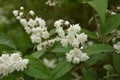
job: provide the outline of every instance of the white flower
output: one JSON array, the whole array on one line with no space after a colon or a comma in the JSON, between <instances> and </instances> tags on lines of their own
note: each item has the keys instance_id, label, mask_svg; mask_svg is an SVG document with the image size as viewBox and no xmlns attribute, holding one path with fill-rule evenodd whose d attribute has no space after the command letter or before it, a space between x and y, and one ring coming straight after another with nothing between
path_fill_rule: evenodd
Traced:
<instances>
[{"instance_id":1,"label":"white flower","mask_svg":"<svg viewBox=\"0 0 120 80\"><path fill-rule=\"evenodd\" d=\"M25 19L20 19L20 23L21 23L23 27L28 27L27 20Z\"/></svg>"},{"instance_id":2,"label":"white flower","mask_svg":"<svg viewBox=\"0 0 120 80\"><path fill-rule=\"evenodd\" d=\"M68 62L73 62L71 63L77 64L81 62L81 61L85 61L89 59L89 58L86 53L84 53L80 50L82 49L76 48L75 48L68 53L66 53L66 58Z\"/></svg>"},{"instance_id":3,"label":"white flower","mask_svg":"<svg viewBox=\"0 0 120 80\"><path fill-rule=\"evenodd\" d=\"M2 76L6 76L11 73L15 71L15 70L19 71L23 71L25 67L26 68L27 68L26 64L27 65L29 61L28 59L22 59L19 53L14 53L10 55L8 54L2 54L2 56L0 58L0 75Z\"/></svg>"},{"instance_id":4,"label":"white flower","mask_svg":"<svg viewBox=\"0 0 120 80\"><path fill-rule=\"evenodd\" d=\"M69 27L68 30L67 30L69 35L73 35L77 34L77 31L78 33L81 29L79 25L80 24L76 24L74 25L70 25L70 29Z\"/></svg>"},{"instance_id":5,"label":"white flower","mask_svg":"<svg viewBox=\"0 0 120 80\"><path fill-rule=\"evenodd\" d=\"M82 45L86 40L87 42L87 35L84 33L79 34L75 35L77 36L77 38Z\"/></svg>"},{"instance_id":6,"label":"white flower","mask_svg":"<svg viewBox=\"0 0 120 80\"><path fill-rule=\"evenodd\" d=\"M19 71L23 71L25 67L26 68L27 68L26 65L28 64L29 60L27 59L22 59L24 60L19 60L17 64L16 65L16 70Z\"/></svg>"},{"instance_id":7,"label":"white flower","mask_svg":"<svg viewBox=\"0 0 120 80\"><path fill-rule=\"evenodd\" d=\"M85 61L89 59L89 57L86 53L82 53L81 56L80 60L83 61Z\"/></svg>"},{"instance_id":8,"label":"white flower","mask_svg":"<svg viewBox=\"0 0 120 80\"><path fill-rule=\"evenodd\" d=\"M32 31L30 27L27 26L24 28L29 35Z\"/></svg>"},{"instance_id":9,"label":"white flower","mask_svg":"<svg viewBox=\"0 0 120 80\"><path fill-rule=\"evenodd\" d=\"M32 34L30 37L32 41L32 43L40 43L41 41L41 37L37 36L36 34Z\"/></svg>"},{"instance_id":10,"label":"white flower","mask_svg":"<svg viewBox=\"0 0 120 80\"><path fill-rule=\"evenodd\" d=\"M67 26L70 24L69 21L65 21L64 25L65 24Z\"/></svg>"},{"instance_id":11,"label":"white flower","mask_svg":"<svg viewBox=\"0 0 120 80\"><path fill-rule=\"evenodd\" d=\"M14 10L13 12L14 16L18 16L19 12L18 10Z\"/></svg>"},{"instance_id":12,"label":"white flower","mask_svg":"<svg viewBox=\"0 0 120 80\"><path fill-rule=\"evenodd\" d=\"M19 53L13 53L12 55L11 53L10 60L13 61L15 63L20 60L22 60L22 58L21 58Z\"/></svg>"},{"instance_id":13,"label":"white flower","mask_svg":"<svg viewBox=\"0 0 120 80\"><path fill-rule=\"evenodd\" d=\"M75 38L73 42L71 43L73 47L75 47L79 48L79 44L80 44L78 39Z\"/></svg>"},{"instance_id":14,"label":"white flower","mask_svg":"<svg viewBox=\"0 0 120 80\"><path fill-rule=\"evenodd\" d=\"M43 61L46 67L50 68L51 69L55 68L56 64L55 66L55 60L54 59L50 60L46 59L45 57L43 60Z\"/></svg>"},{"instance_id":15,"label":"white flower","mask_svg":"<svg viewBox=\"0 0 120 80\"><path fill-rule=\"evenodd\" d=\"M49 38L49 34L50 35L47 31L43 31L45 32L42 32L42 38L46 39Z\"/></svg>"},{"instance_id":16,"label":"white flower","mask_svg":"<svg viewBox=\"0 0 120 80\"><path fill-rule=\"evenodd\" d=\"M20 11L19 16L23 16L23 14L25 13L21 12Z\"/></svg>"},{"instance_id":17,"label":"white flower","mask_svg":"<svg viewBox=\"0 0 120 80\"><path fill-rule=\"evenodd\" d=\"M120 42L118 42L115 44L114 45L113 47L118 51L116 52L120 53Z\"/></svg>"},{"instance_id":18,"label":"white flower","mask_svg":"<svg viewBox=\"0 0 120 80\"><path fill-rule=\"evenodd\" d=\"M61 27L62 23L63 25L63 20L61 19L57 21L55 21L54 26L57 28Z\"/></svg>"},{"instance_id":19,"label":"white flower","mask_svg":"<svg viewBox=\"0 0 120 80\"><path fill-rule=\"evenodd\" d=\"M71 62L73 57L72 54L67 53L66 56L67 61L70 62Z\"/></svg>"},{"instance_id":20,"label":"white flower","mask_svg":"<svg viewBox=\"0 0 120 80\"><path fill-rule=\"evenodd\" d=\"M63 38L62 40L61 38L61 43L63 47L67 47L68 43L68 41L67 40Z\"/></svg>"},{"instance_id":21,"label":"white flower","mask_svg":"<svg viewBox=\"0 0 120 80\"><path fill-rule=\"evenodd\" d=\"M56 31L61 38L64 38L65 36L65 35L64 31L62 27L58 27L56 30Z\"/></svg>"},{"instance_id":22,"label":"white flower","mask_svg":"<svg viewBox=\"0 0 120 80\"><path fill-rule=\"evenodd\" d=\"M37 45L37 49L38 51L43 49L41 43Z\"/></svg>"},{"instance_id":23,"label":"white flower","mask_svg":"<svg viewBox=\"0 0 120 80\"><path fill-rule=\"evenodd\" d=\"M44 19L37 17L35 19L35 25L37 25L42 28L44 28L46 25L46 23Z\"/></svg>"},{"instance_id":24,"label":"white flower","mask_svg":"<svg viewBox=\"0 0 120 80\"><path fill-rule=\"evenodd\" d=\"M10 58L9 59L9 54L2 54L2 57L1 55L0 60L2 63L9 62Z\"/></svg>"},{"instance_id":25,"label":"white flower","mask_svg":"<svg viewBox=\"0 0 120 80\"><path fill-rule=\"evenodd\" d=\"M35 16L35 13L32 9L31 11L30 9L29 14L33 16L34 14Z\"/></svg>"},{"instance_id":26,"label":"white flower","mask_svg":"<svg viewBox=\"0 0 120 80\"><path fill-rule=\"evenodd\" d=\"M24 7L22 6L21 5L20 10L24 10Z\"/></svg>"},{"instance_id":27,"label":"white flower","mask_svg":"<svg viewBox=\"0 0 120 80\"><path fill-rule=\"evenodd\" d=\"M34 27L35 23L35 21L34 20L30 18L28 22L29 27L32 28Z\"/></svg>"},{"instance_id":28,"label":"white flower","mask_svg":"<svg viewBox=\"0 0 120 80\"><path fill-rule=\"evenodd\" d=\"M21 19L21 16L17 16L16 19L19 20Z\"/></svg>"},{"instance_id":29,"label":"white flower","mask_svg":"<svg viewBox=\"0 0 120 80\"><path fill-rule=\"evenodd\" d=\"M80 60L79 58L75 57L73 59L73 63L75 64L79 64Z\"/></svg>"},{"instance_id":30,"label":"white flower","mask_svg":"<svg viewBox=\"0 0 120 80\"><path fill-rule=\"evenodd\" d=\"M56 0L49 0L44 4L51 6L55 6L57 2Z\"/></svg>"},{"instance_id":31,"label":"white flower","mask_svg":"<svg viewBox=\"0 0 120 80\"><path fill-rule=\"evenodd\" d=\"M66 39L71 45L74 41L75 37L74 35L66 35Z\"/></svg>"}]
</instances>

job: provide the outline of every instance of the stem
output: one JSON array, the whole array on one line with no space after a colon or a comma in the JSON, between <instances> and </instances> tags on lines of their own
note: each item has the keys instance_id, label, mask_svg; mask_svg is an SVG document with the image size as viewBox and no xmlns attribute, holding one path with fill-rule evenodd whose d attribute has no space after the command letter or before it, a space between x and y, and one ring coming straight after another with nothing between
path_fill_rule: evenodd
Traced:
<instances>
[{"instance_id":1,"label":"stem","mask_svg":"<svg viewBox=\"0 0 120 80\"><path fill-rule=\"evenodd\" d=\"M102 43L104 42L103 39L103 37L99 27L99 24L98 24L96 16L94 14L93 19L94 17L93 21L94 19L94 23L96 27L97 31L99 35L99 37Z\"/></svg>"},{"instance_id":2,"label":"stem","mask_svg":"<svg viewBox=\"0 0 120 80\"><path fill-rule=\"evenodd\" d=\"M107 71L107 80L109 80L109 75L110 77L109 71Z\"/></svg>"},{"instance_id":3,"label":"stem","mask_svg":"<svg viewBox=\"0 0 120 80\"><path fill-rule=\"evenodd\" d=\"M117 35L112 35L106 42L108 43Z\"/></svg>"}]
</instances>

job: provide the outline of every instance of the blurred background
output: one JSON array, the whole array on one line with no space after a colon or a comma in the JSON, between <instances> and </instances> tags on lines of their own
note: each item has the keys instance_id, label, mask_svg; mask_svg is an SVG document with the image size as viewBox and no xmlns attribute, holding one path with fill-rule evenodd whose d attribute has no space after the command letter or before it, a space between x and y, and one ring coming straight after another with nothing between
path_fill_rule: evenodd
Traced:
<instances>
[{"instance_id":1,"label":"blurred background","mask_svg":"<svg viewBox=\"0 0 120 80\"><path fill-rule=\"evenodd\" d=\"M67 20L74 24L76 23L80 23L81 27L91 31L95 31L96 30L93 23L89 24L89 21L92 16L96 14L95 10L87 4L84 4L81 2L86 0L56 0L58 1L56 5L54 6L50 6L45 4L47 0L0 0L0 35L3 35L7 36L12 39L17 47L17 50L19 50L23 52L25 54L29 54L33 52L33 45L30 40L29 36L24 30L22 25L20 25L19 21L17 21L12 13L12 11L18 9L22 6L24 7L26 12L30 10L36 11L35 12L36 16L38 16L44 19L47 23L48 28L52 28L54 23L54 21L59 20L57 19L62 19ZM120 6L120 0L109 0L108 9L117 13L120 13L120 10L115 9L119 6Z\"/></svg>"}]
</instances>

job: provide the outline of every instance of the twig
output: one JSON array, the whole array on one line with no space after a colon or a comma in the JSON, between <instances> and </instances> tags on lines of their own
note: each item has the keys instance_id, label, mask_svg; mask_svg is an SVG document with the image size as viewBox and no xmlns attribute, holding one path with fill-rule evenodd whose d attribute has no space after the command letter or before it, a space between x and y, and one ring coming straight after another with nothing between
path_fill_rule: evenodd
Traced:
<instances>
[{"instance_id":1,"label":"twig","mask_svg":"<svg viewBox=\"0 0 120 80\"><path fill-rule=\"evenodd\" d=\"M97 31L99 35L99 37L102 43L104 42L103 39L103 37L100 30L99 25L97 21L95 14L93 17L94 19L93 20L96 27Z\"/></svg>"}]
</instances>

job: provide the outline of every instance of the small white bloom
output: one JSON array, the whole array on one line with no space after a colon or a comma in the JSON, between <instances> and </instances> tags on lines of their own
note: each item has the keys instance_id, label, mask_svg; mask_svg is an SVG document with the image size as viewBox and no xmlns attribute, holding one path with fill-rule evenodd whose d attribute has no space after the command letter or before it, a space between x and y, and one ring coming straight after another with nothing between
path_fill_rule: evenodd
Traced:
<instances>
[{"instance_id":1,"label":"small white bloom","mask_svg":"<svg viewBox=\"0 0 120 80\"><path fill-rule=\"evenodd\" d=\"M22 12L20 12L19 15L20 16L22 17L24 13Z\"/></svg>"},{"instance_id":2,"label":"small white bloom","mask_svg":"<svg viewBox=\"0 0 120 80\"><path fill-rule=\"evenodd\" d=\"M28 24L32 29L34 27L35 23L35 21L34 20L30 18L28 22Z\"/></svg>"},{"instance_id":3,"label":"small white bloom","mask_svg":"<svg viewBox=\"0 0 120 80\"><path fill-rule=\"evenodd\" d=\"M19 12L18 10L14 10L13 12L14 16L18 16Z\"/></svg>"},{"instance_id":4,"label":"small white bloom","mask_svg":"<svg viewBox=\"0 0 120 80\"><path fill-rule=\"evenodd\" d=\"M21 5L20 10L24 10L24 7L22 6Z\"/></svg>"},{"instance_id":5,"label":"small white bloom","mask_svg":"<svg viewBox=\"0 0 120 80\"><path fill-rule=\"evenodd\" d=\"M82 53L81 56L80 60L83 61L85 61L89 59L89 57L86 53Z\"/></svg>"},{"instance_id":6,"label":"small white bloom","mask_svg":"<svg viewBox=\"0 0 120 80\"><path fill-rule=\"evenodd\" d=\"M79 34L75 35L77 36L77 38L82 45L86 40L87 42L87 35L84 33Z\"/></svg>"},{"instance_id":7,"label":"small white bloom","mask_svg":"<svg viewBox=\"0 0 120 80\"><path fill-rule=\"evenodd\" d=\"M36 34L32 34L30 37L32 41L32 43L40 43L41 41L41 37L37 36Z\"/></svg>"},{"instance_id":8,"label":"small white bloom","mask_svg":"<svg viewBox=\"0 0 120 80\"><path fill-rule=\"evenodd\" d=\"M22 59L24 60L19 60L17 64L16 65L16 70L19 71L23 71L25 67L26 68L27 68L26 65L28 64L29 60L27 59Z\"/></svg>"},{"instance_id":9,"label":"small white bloom","mask_svg":"<svg viewBox=\"0 0 120 80\"><path fill-rule=\"evenodd\" d=\"M15 71L15 70L19 71L23 71L25 67L26 68L27 68L26 64L27 65L29 61L28 59L22 59L19 53L14 53L10 55L8 54L2 54L2 56L0 58L0 75L2 76L6 76L11 73Z\"/></svg>"},{"instance_id":10,"label":"small white bloom","mask_svg":"<svg viewBox=\"0 0 120 80\"><path fill-rule=\"evenodd\" d=\"M21 58L19 53L13 53L12 55L11 53L10 60L13 61L15 63L20 60L22 60L22 58Z\"/></svg>"},{"instance_id":11,"label":"small white bloom","mask_svg":"<svg viewBox=\"0 0 120 80\"><path fill-rule=\"evenodd\" d=\"M57 28L61 27L62 23L63 25L63 20L61 19L57 21L55 21L54 26Z\"/></svg>"},{"instance_id":12,"label":"small white bloom","mask_svg":"<svg viewBox=\"0 0 120 80\"><path fill-rule=\"evenodd\" d=\"M120 53L120 42L118 42L115 44L114 45L113 47L118 51L116 52Z\"/></svg>"},{"instance_id":13,"label":"small white bloom","mask_svg":"<svg viewBox=\"0 0 120 80\"><path fill-rule=\"evenodd\" d=\"M68 26L70 24L69 21L65 21L65 25Z\"/></svg>"},{"instance_id":14,"label":"small white bloom","mask_svg":"<svg viewBox=\"0 0 120 80\"><path fill-rule=\"evenodd\" d=\"M46 25L46 23L44 19L37 17L35 19L35 25L37 25L42 28L44 28Z\"/></svg>"},{"instance_id":15,"label":"small white bloom","mask_svg":"<svg viewBox=\"0 0 120 80\"><path fill-rule=\"evenodd\" d=\"M67 53L66 56L67 61L70 62L72 61L73 56L71 54Z\"/></svg>"},{"instance_id":16,"label":"small white bloom","mask_svg":"<svg viewBox=\"0 0 120 80\"><path fill-rule=\"evenodd\" d=\"M56 30L56 31L61 38L64 38L65 37L65 33L62 27L58 27Z\"/></svg>"},{"instance_id":17,"label":"small white bloom","mask_svg":"<svg viewBox=\"0 0 120 80\"><path fill-rule=\"evenodd\" d=\"M75 64L79 64L80 60L79 58L75 57L73 59L73 63Z\"/></svg>"},{"instance_id":18,"label":"small white bloom","mask_svg":"<svg viewBox=\"0 0 120 80\"><path fill-rule=\"evenodd\" d=\"M29 14L33 16L34 14L35 16L35 13L32 9L31 11L30 9Z\"/></svg>"},{"instance_id":19,"label":"small white bloom","mask_svg":"<svg viewBox=\"0 0 120 80\"><path fill-rule=\"evenodd\" d=\"M68 41L67 40L63 38L62 40L61 38L61 43L63 47L67 47L68 43Z\"/></svg>"},{"instance_id":20,"label":"small white bloom","mask_svg":"<svg viewBox=\"0 0 120 80\"><path fill-rule=\"evenodd\" d=\"M21 19L21 16L17 16L16 19L19 20Z\"/></svg>"},{"instance_id":21,"label":"small white bloom","mask_svg":"<svg viewBox=\"0 0 120 80\"><path fill-rule=\"evenodd\" d=\"M68 30L67 30L69 35L73 35L77 34L77 31L78 33L81 29L79 25L80 24L76 24L74 25L70 25L70 29L69 27Z\"/></svg>"},{"instance_id":22,"label":"small white bloom","mask_svg":"<svg viewBox=\"0 0 120 80\"><path fill-rule=\"evenodd\" d=\"M7 62L9 62L10 58L9 59L9 54L2 54L1 58L0 56L0 61L4 63Z\"/></svg>"},{"instance_id":23,"label":"small white bloom","mask_svg":"<svg viewBox=\"0 0 120 80\"><path fill-rule=\"evenodd\" d=\"M81 61L85 61L89 59L89 58L86 53L84 53L80 50L82 49L76 48L75 48L68 53L66 53L66 58L68 62L73 62L71 63L77 64L81 62Z\"/></svg>"},{"instance_id":24,"label":"small white bloom","mask_svg":"<svg viewBox=\"0 0 120 80\"><path fill-rule=\"evenodd\" d=\"M21 23L23 27L28 27L27 20L25 19L20 19L20 23Z\"/></svg>"},{"instance_id":25,"label":"small white bloom","mask_svg":"<svg viewBox=\"0 0 120 80\"><path fill-rule=\"evenodd\" d=\"M72 46L73 41L74 43L75 36L76 35L66 35L66 39Z\"/></svg>"},{"instance_id":26,"label":"small white bloom","mask_svg":"<svg viewBox=\"0 0 120 80\"><path fill-rule=\"evenodd\" d=\"M51 6L55 6L57 2L56 0L49 0L44 4Z\"/></svg>"},{"instance_id":27,"label":"small white bloom","mask_svg":"<svg viewBox=\"0 0 120 80\"><path fill-rule=\"evenodd\" d=\"M41 43L37 45L37 49L38 51L43 49Z\"/></svg>"},{"instance_id":28,"label":"small white bloom","mask_svg":"<svg viewBox=\"0 0 120 80\"><path fill-rule=\"evenodd\" d=\"M50 35L47 31L43 31L45 32L42 32L42 38L46 39L49 38L49 34Z\"/></svg>"}]
</instances>

